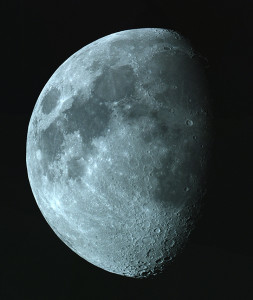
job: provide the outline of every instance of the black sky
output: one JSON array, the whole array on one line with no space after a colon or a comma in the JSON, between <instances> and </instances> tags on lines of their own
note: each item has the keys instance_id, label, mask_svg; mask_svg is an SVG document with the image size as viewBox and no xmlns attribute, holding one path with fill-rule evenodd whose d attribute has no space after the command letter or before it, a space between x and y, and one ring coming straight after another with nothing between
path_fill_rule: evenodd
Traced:
<instances>
[{"instance_id":1,"label":"black sky","mask_svg":"<svg viewBox=\"0 0 253 300\"><path fill-rule=\"evenodd\" d=\"M253 206L252 188L253 174L253 75L253 2L249 0L235 1L188 0L180 1L120 1L116 2L102 1L16 1L2 0L0 5L1 21L1 48L3 52L1 63L1 104L0 108L2 164L1 181L3 185L3 192L1 198L1 242L2 257L0 288L0 299L174 299L253 299L253 254L252 232ZM164 275L151 280L129 279L106 272L86 262L75 254L57 238L42 216L34 200L27 177L25 162L25 148L27 127L35 103L42 89L52 74L70 55L94 40L117 31L142 27L155 27L173 29L179 32L191 41L197 51L208 59L206 71L210 84L214 107L215 140L209 191L206 197L203 215L186 248Z\"/></svg>"}]
</instances>

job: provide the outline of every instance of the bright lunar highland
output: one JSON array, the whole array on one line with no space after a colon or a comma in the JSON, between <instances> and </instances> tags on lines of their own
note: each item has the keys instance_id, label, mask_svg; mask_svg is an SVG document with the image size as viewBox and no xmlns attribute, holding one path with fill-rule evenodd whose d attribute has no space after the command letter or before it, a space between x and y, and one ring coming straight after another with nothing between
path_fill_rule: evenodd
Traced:
<instances>
[{"instance_id":1,"label":"bright lunar highland","mask_svg":"<svg viewBox=\"0 0 253 300\"><path fill-rule=\"evenodd\" d=\"M200 201L205 192L206 186L211 133L210 110L210 103L204 71L200 63L200 59L191 46L181 35L173 31L153 28L145 28L118 32L99 39L76 52L59 67L44 87L36 103L29 123L26 148L26 158L29 181L36 201L45 219L60 239L85 260L107 271L126 276L143 278L160 272L166 263L172 260L185 244L194 224Z\"/></svg>"}]
</instances>

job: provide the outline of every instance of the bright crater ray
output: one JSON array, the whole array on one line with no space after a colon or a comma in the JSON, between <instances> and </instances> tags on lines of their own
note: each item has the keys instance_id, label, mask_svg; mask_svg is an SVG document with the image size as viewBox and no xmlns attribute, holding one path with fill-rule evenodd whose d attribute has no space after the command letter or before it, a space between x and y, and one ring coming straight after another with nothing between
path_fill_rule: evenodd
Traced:
<instances>
[{"instance_id":1,"label":"bright crater ray","mask_svg":"<svg viewBox=\"0 0 253 300\"><path fill-rule=\"evenodd\" d=\"M211 132L209 116L210 104L204 74L197 56L189 44L176 32L160 29L136 29L115 33L95 41L75 53L57 69L42 91L36 103L29 125L27 139L27 167L30 184L37 203L43 215L56 234L75 252L91 263L109 272L132 277L146 277L156 273L163 269L165 262L173 259L186 242L194 224L194 217L205 190Z\"/></svg>"}]
</instances>

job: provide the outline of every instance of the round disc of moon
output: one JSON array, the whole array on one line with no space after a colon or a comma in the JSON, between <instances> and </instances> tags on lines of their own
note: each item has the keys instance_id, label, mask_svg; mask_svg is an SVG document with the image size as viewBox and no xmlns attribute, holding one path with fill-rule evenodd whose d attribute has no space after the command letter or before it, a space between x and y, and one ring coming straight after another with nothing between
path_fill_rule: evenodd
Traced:
<instances>
[{"instance_id":1,"label":"round disc of moon","mask_svg":"<svg viewBox=\"0 0 253 300\"><path fill-rule=\"evenodd\" d=\"M165 263L172 260L183 246L192 229L199 202L203 196L206 185L207 161L210 145L211 130L208 111L210 107L204 72L196 54L189 43L176 32L162 29L146 28L118 32L104 37L86 46L74 54L59 67L44 87L35 105L28 128L26 158L29 181L36 201L43 215L58 237L75 252L89 262L107 271L130 277L147 277L163 270Z\"/></svg>"}]
</instances>

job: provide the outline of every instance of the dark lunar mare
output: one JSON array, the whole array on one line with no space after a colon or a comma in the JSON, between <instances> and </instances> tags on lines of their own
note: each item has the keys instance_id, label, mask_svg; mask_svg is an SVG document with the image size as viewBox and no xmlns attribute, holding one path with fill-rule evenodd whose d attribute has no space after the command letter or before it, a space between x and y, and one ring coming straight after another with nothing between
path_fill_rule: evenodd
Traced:
<instances>
[{"instance_id":1,"label":"dark lunar mare","mask_svg":"<svg viewBox=\"0 0 253 300\"><path fill-rule=\"evenodd\" d=\"M94 148L91 143L93 139L102 135L106 132L112 111L93 93L90 99L85 100L81 90L77 95L73 96L73 101L72 106L63 112L44 130L39 134L38 147L42 152L44 158L42 162L44 174L48 176L50 180L53 180L53 171L49 171L49 165L53 162L58 159L63 150L62 147L64 140L64 136L67 134L72 134L77 131L79 131L80 135L85 143L83 143L82 158L86 158L88 153ZM82 157L77 157L68 163L69 171L69 175L73 178L79 177L82 174L80 166L76 160Z\"/></svg>"}]
</instances>

